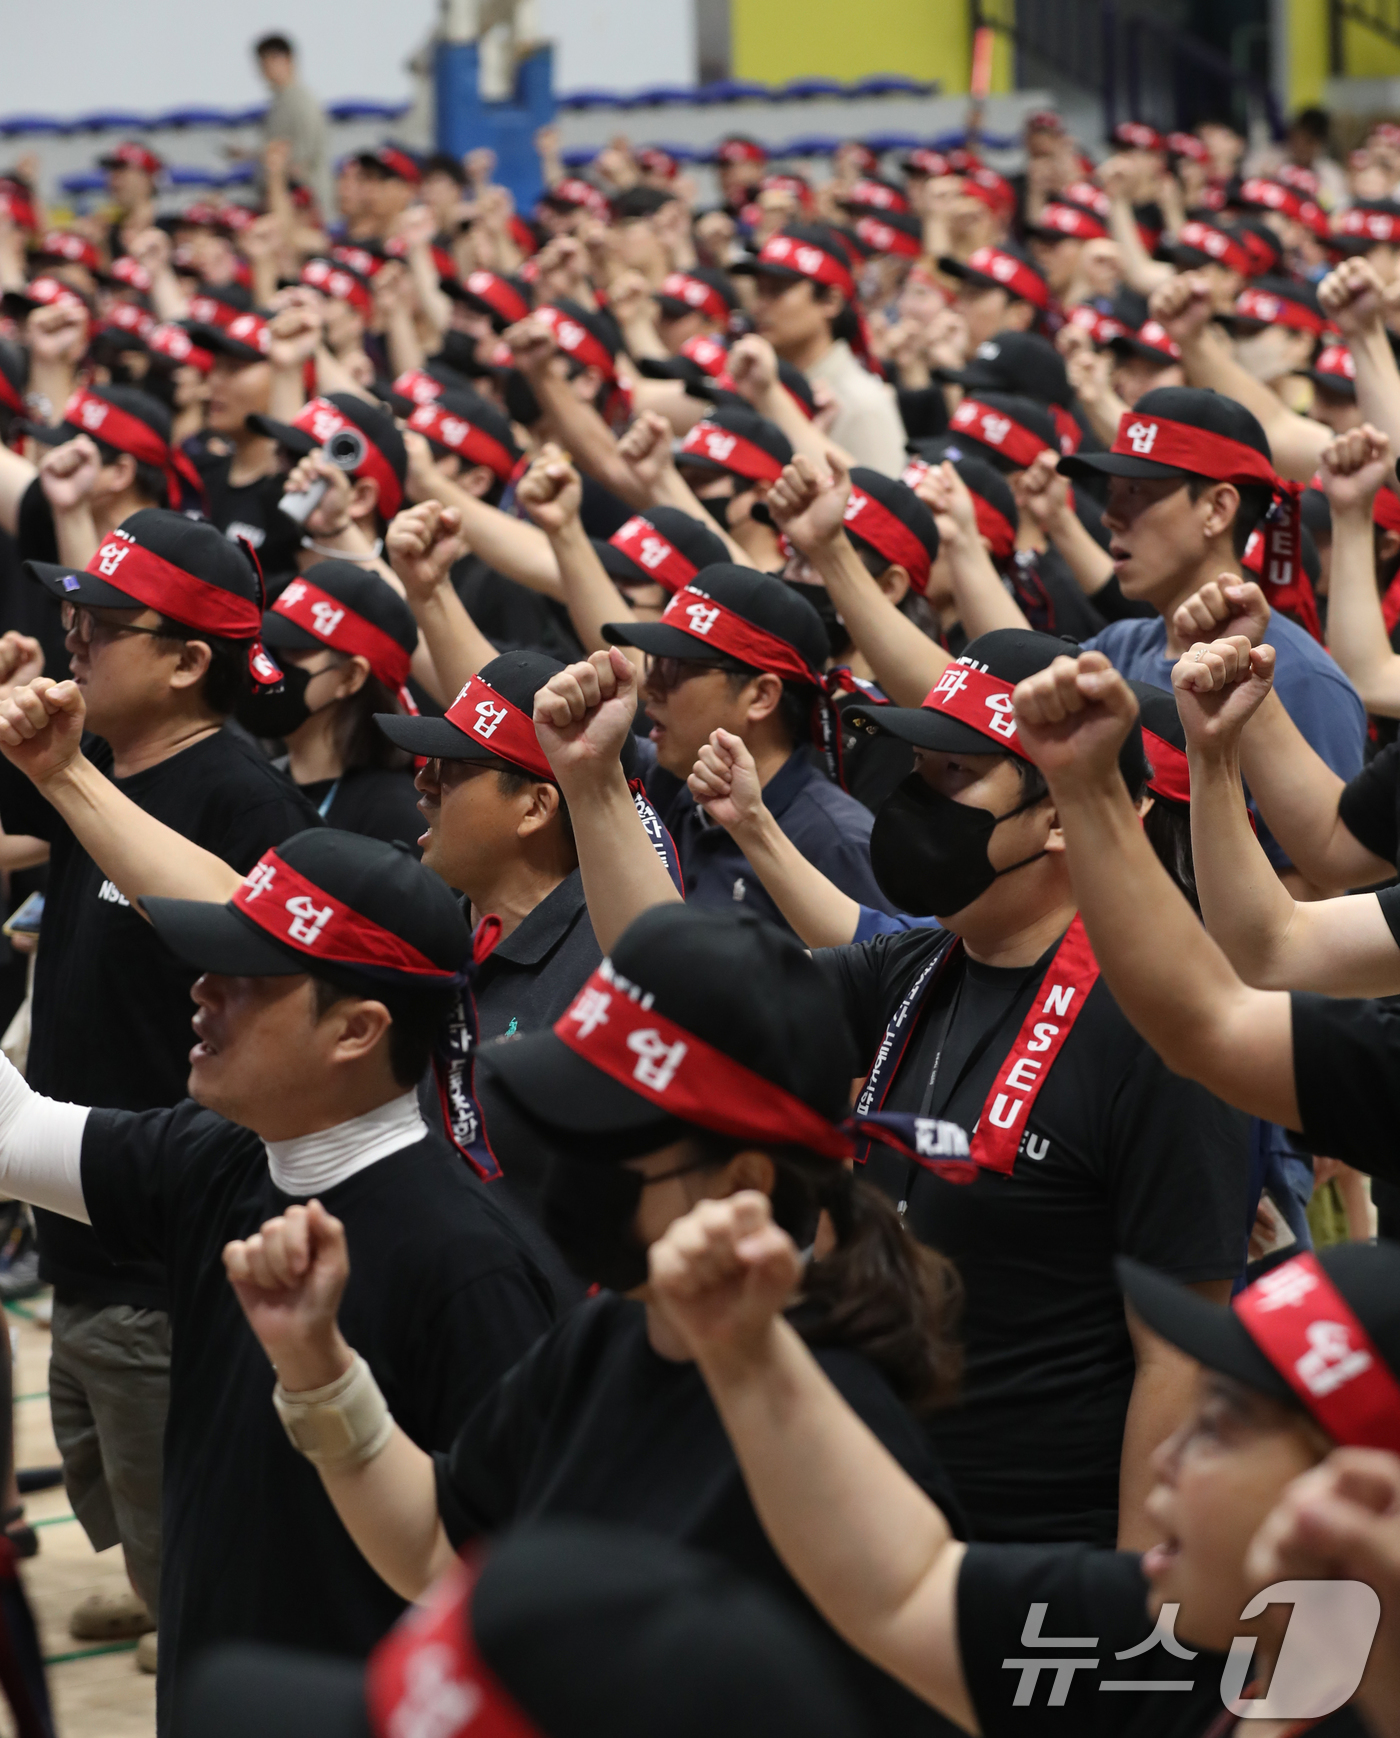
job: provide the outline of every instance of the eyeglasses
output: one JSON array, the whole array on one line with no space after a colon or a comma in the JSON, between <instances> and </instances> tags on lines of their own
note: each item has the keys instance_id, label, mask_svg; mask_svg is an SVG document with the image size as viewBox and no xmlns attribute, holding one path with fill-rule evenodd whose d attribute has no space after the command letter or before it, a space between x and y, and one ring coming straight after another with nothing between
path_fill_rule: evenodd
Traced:
<instances>
[{"instance_id":1,"label":"eyeglasses","mask_svg":"<svg viewBox=\"0 0 1400 1738\"><path fill-rule=\"evenodd\" d=\"M648 657L646 679L647 683L660 691L668 692L697 677L711 673L734 674L752 674L746 667L730 662L718 662L707 660L690 660L673 657Z\"/></svg>"},{"instance_id":2,"label":"eyeglasses","mask_svg":"<svg viewBox=\"0 0 1400 1738\"><path fill-rule=\"evenodd\" d=\"M61 604L61 620L64 632L74 634L80 643L88 646L108 644L118 638L128 635L168 638L174 637L164 628L154 629L113 622L96 615L89 608L65 602Z\"/></svg>"}]
</instances>

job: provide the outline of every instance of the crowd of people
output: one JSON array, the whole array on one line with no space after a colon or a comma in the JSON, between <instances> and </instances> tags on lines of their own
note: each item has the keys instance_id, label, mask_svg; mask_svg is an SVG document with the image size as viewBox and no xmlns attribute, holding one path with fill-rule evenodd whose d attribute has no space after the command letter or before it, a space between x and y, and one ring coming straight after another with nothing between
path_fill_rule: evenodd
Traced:
<instances>
[{"instance_id":1,"label":"crowd of people","mask_svg":"<svg viewBox=\"0 0 1400 1738\"><path fill-rule=\"evenodd\" d=\"M1341 166L1315 113L1258 156L1225 120L1177 134L1125 123L1096 164L1051 112L1027 120L1024 171L1004 177L978 151L840 149L819 181L732 135L714 151L715 201L666 153L616 140L578 170L543 131L539 205L517 212L488 151L423 157L391 141L330 166L285 37L257 49L277 97L253 204L179 203L145 144L114 148L101 213L56 221L28 163L0 180L0 855L14 954L0 978L13 1035L0 1062L0 1194L33 1208L42 1281L53 1286L51 1412L71 1505L96 1550L121 1546L132 1593L77 1608L75 1635L142 1638L166 1734L880 1734L1222 1738L1248 1717L1262 1734L1400 1735L1400 1015L1400 127L1381 124ZM24 1738L53 1731L16 1587L0 1672ZM9 1471L0 1571L34 1547Z\"/></svg>"}]
</instances>

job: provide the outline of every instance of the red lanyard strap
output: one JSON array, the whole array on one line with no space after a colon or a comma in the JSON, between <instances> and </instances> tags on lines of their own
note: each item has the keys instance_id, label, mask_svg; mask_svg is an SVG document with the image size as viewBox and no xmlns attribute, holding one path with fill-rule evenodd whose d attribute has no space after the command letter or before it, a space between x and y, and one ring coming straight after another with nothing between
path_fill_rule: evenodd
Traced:
<instances>
[{"instance_id":1,"label":"red lanyard strap","mask_svg":"<svg viewBox=\"0 0 1400 1738\"><path fill-rule=\"evenodd\" d=\"M318 397L309 401L296 416L292 426L313 436L318 446L324 446L337 432L352 431L362 443L365 455L353 473L373 478L379 485L379 512L386 521L399 511L403 493L402 485L388 460L363 431L328 400Z\"/></svg>"},{"instance_id":2,"label":"red lanyard strap","mask_svg":"<svg viewBox=\"0 0 1400 1738\"><path fill-rule=\"evenodd\" d=\"M643 515L634 515L607 541L673 594L686 587L699 571L696 567L656 530L655 526Z\"/></svg>"},{"instance_id":3,"label":"red lanyard strap","mask_svg":"<svg viewBox=\"0 0 1400 1738\"><path fill-rule=\"evenodd\" d=\"M390 689L400 689L407 681L412 655L385 631L307 579L300 578L290 582L272 607L272 613L285 617L336 650L366 658L374 675Z\"/></svg>"},{"instance_id":4,"label":"red lanyard strap","mask_svg":"<svg viewBox=\"0 0 1400 1738\"><path fill-rule=\"evenodd\" d=\"M532 718L504 697L478 675L473 675L446 713L447 721L476 741L488 747L492 754L548 782L554 782L555 775L539 744Z\"/></svg>"},{"instance_id":5,"label":"red lanyard strap","mask_svg":"<svg viewBox=\"0 0 1400 1738\"><path fill-rule=\"evenodd\" d=\"M1400 1387L1363 1326L1313 1254L1307 1252L1277 1267L1240 1294L1232 1304L1252 1339L1326 1431L1338 1444L1400 1451Z\"/></svg>"},{"instance_id":6,"label":"red lanyard strap","mask_svg":"<svg viewBox=\"0 0 1400 1738\"><path fill-rule=\"evenodd\" d=\"M1011 460L1019 468L1028 468L1043 451L1051 450L1042 438L1009 416L970 396L965 396L950 420L950 430L967 434Z\"/></svg>"}]
</instances>

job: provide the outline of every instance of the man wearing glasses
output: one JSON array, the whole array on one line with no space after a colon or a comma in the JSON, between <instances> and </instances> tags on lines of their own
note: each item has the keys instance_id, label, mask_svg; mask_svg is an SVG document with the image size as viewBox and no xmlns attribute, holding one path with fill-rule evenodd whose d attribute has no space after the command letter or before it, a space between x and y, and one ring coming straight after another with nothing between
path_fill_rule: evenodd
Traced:
<instances>
[{"instance_id":1,"label":"man wearing glasses","mask_svg":"<svg viewBox=\"0 0 1400 1738\"><path fill-rule=\"evenodd\" d=\"M271 677L257 640L262 615L258 577L244 552L210 527L166 510L137 511L103 539L85 571L31 561L28 572L59 599L72 681L35 683L55 722L0 763L0 826L50 841L51 857L35 973L28 1080L36 1090L60 1100L135 1111L173 1105L186 1096L193 973L181 965L89 856L82 792L87 780L110 780L145 811L244 873L270 847L317 821L313 809L246 737L223 726L250 683L250 666ZM85 1637L135 1635L151 1628L159 1584L161 1451L168 1392L169 1338L164 1270L158 1263L115 1264L86 1224L39 1211L41 1274L55 1284L50 1391L54 1430L73 1507L97 1551L120 1543L137 1597L124 1603L96 1596L73 1613L74 1632ZM39 644L8 634L0 644L5 693L38 675L43 663Z\"/></svg>"}]
</instances>

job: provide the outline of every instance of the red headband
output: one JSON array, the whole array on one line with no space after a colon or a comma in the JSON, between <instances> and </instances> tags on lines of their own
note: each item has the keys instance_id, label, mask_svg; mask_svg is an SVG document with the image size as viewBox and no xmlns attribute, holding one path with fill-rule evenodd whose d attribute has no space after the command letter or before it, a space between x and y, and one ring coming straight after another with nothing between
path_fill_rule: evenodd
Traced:
<instances>
[{"instance_id":1,"label":"red headband","mask_svg":"<svg viewBox=\"0 0 1400 1738\"><path fill-rule=\"evenodd\" d=\"M1052 230L1065 236L1085 240L1106 238L1108 231L1096 216L1067 204L1052 202L1044 207L1036 227L1043 230Z\"/></svg>"},{"instance_id":2,"label":"red headband","mask_svg":"<svg viewBox=\"0 0 1400 1738\"><path fill-rule=\"evenodd\" d=\"M55 305L80 307L87 311L87 304L79 294L61 281L46 275L33 279L19 292L23 297L42 305Z\"/></svg>"},{"instance_id":3,"label":"red headband","mask_svg":"<svg viewBox=\"0 0 1400 1738\"><path fill-rule=\"evenodd\" d=\"M317 397L309 401L294 419L292 426L313 436L318 446L322 446L341 430L353 431L362 441L365 456L352 474L374 479L379 485L379 511L386 521L394 517L402 503L403 488L392 466L368 435L327 399Z\"/></svg>"},{"instance_id":4,"label":"red headband","mask_svg":"<svg viewBox=\"0 0 1400 1738\"><path fill-rule=\"evenodd\" d=\"M1043 278L1024 262L996 247L988 246L975 250L966 263L966 270L991 279L1014 298L1025 300L1042 311L1049 307L1049 288Z\"/></svg>"},{"instance_id":5,"label":"red headband","mask_svg":"<svg viewBox=\"0 0 1400 1738\"><path fill-rule=\"evenodd\" d=\"M1253 275L1255 262L1245 247L1224 231L1196 220L1185 222L1177 233L1176 245L1205 253L1214 261L1245 276Z\"/></svg>"},{"instance_id":6,"label":"red headband","mask_svg":"<svg viewBox=\"0 0 1400 1738\"><path fill-rule=\"evenodd\" d=\"M418 712L406 687L411 664L411 653L389 634L308 579L299 577L290 583L272 606L272 613L283 616L338 651L366 657L373 674L389 689L396 690L408 713Z\"/></svg>"},{"instance_id":7,"label":"red headband","mask_svg":"<svg viewBox=\"0 0 1400 1738\"><path fill-rule=\"evenodd\" d=\"M685 272L673 271L666 275L660 287L659 295L685 303L689 308L705 314L722 324L727 323L730 311L727 303L717 288Z\"/></svg>"},{"instance_id":8,"label":"red headband","mask_svg":"<svg viewBox=\"0 0 1400 1738\"><path fill-rule=\"evenodd\" d=\"M68 231L50 231L45 234L37 250L38 254L51 256L82 265L95 273L100 269L100 260L96 249L92 243L81 236Z\"/></svg>"},{"instance_id":9,"label":"red headband","mask_svg":"<svg viewBox=\"0 0 1400 1738\"><path fill-rule=\"evenodd\" d=\"M464 287L473 295L485 303L500 317L510 324L526 318L530 312L528 304L509 283L498 275L484 269L471 271L464 281Z\"/></svg>"},{"instance_id":10,"label":"red headband","mask_svg":"<svg viewBox=\"0 0 1400 1738\"><path fill-rule=\"evenodd\" d=\"M990 555L995 562L1004 562L1015 552L1017 528L990 502L964 481L972 501L979 534L988 541ZM906 466L900 480L917 492L918 483L934 468L924 459L912 459Z\"/></svg>"},{"instance_id":11,"label":"red headband","mask_svg":"<svg viewBox=\"0 0 1400 1738\"><path fill-rule=\"evenodd\" d=\"M1384 529L1400 532L1400 500L1392 489L1384 486L1377 491L1373 512L1374 522Z\"/></svg>"},{"instance_id":12,"label":"red headband","mask_svg":"<svg viewBox=\"0 0 1400 1738\"><path fill-rule=\"evenodd\" d=\"M919 258L924 250L920 238L870 215L859 217L854 227L855 232L862 242L876 253L909 258Z\"/></svg>"},{"instance_id":13,"label":"red headband","mask_svg":"<svg viewBox=\"0 0 1400 1738\"><path fill-rule=\"evenodd\" d=\"M1010 460L1018 468L1028 468L1043 451L1050 450L1045 440L1010 417L969 396L963 398L950 421L950 430L966 434Z\"/></svg>"},{"instance_id":14,"label":"red headband","mask_svg":"<svg viewBox=\"0 0 1400 1738\"><path fill-rule=\"evenodd\" d=\"M555 775L539 744L532 718L503 696L479 675L473 675L446 713L446 720L474 740L488 747L493 755L548 782L555 782Z\"/></svg>"},{"instance_id":15,"label":"red headband","mask_svg":"<svg viewBox=\"0 0 1400 1738\"><path fill-rule=\"evenodd\" d=\"M672 595L661 618L662 622L723 651L740 662L760 670L786 676L800 682L822 687L822 674L809 666L794 646L733 611L692 583Z\"/></svg>"},{"instance_id":16,"label":"red headband","mask_svg":"<svg viewBox=\"0 0 1400 1738\"><path fill-rule=\"evenodd\" d=\"M847 203L866 206L903 213L910 210L908 199L896 189L875 180L863 178L854 183L847 197Z\"/></svg>"},{"instance_id":17,"label":"red headband","mask_svg":"<svg viewBox=\"0 0 1400 1738\"><path fill-rule=\"evenodd\" d=\"M1001 751L1014 753L1024 760L1029 758L1021 744L1014 720L1012 694L1016 684L979 669L975 664L959 661L949 664L922 703L922 708L943 713L960 721L987 738Z\"/></svg>"},{"instance_id":18,"label":"red headband","mask_svg":"<svg viewBox=\"0 0 1400 1738\"><path fill-rule=\"evenodd\" d=\"M1372 242L1381 243L1391 242L1400 237L1400 220L1388 213L1368 211L1353 205L1342 217L1338 230L1339 234L1346 237L1362 237Z\"/></svg>"},{"instance_id":19,"label":"red headband","mask_svg":"<svg viewBox=\"0 0 1400 1738\"><path fill-rule=\"evenodd\" d=\"M499 480L508 481L514 469L515 459L503 445L479 426L446 410L438 403L427 401L418 404L407 420L407 426L460 455L471 463L485 465Z\"/></svg>"},{"instance_id":20,"label":"red headband","mask_svg":"<svg viewBox=\"0 0 1400 1738\"><path fill-rule=\"evenodd\" d=\"M740 1064L657 1012L651 996L618 975L606 957L553 1028L556 1035L583 1060L672 1116L727 1135L784 1145L797 1144L837 1161L851 1157L854 1149L847 1134L788 1092Z\"/></svg>"},{"instance_id":21,"label":"red headband","mask_svg":"<svg viewBox=\"0 0 1400 1738\"><path fill-rule=\"evenodd\" d=\"M1279 326L1319 334L1324 331L1328 323L1325 316L1302 303L1253 287L1247 287L1237 298L1234 311L1236 317L1258 321L1266 325Z\"/></svg>"},{"instance_id":22,"label":"red headband","mask_svg":"<svg viewBox=\"0 0 1400 1738\"><path fill-rule=\"evenodd\" d=\"M365 279L372 279L383 266L384 260L380 256L365 249L342 243L335 246L330 250L329 258L357 273Z\"/></svg>"},{"instance_id":23,"label":"red headband","mask_svg":"<svg viewBox=\"0 0 1400 1738\"><path fill-rule=\"evenodd\" d=\"M136 335L145 343L156 324L154 317L134 303L117 301L109 304L100 328L103 331L118 331Z\"/></svg>"},{"instance_id":24,"label":"red headband","mask_svg":"<svg viewBox=\"0 0 1400 1738\"><path fill-rule=\"evenodd\" d=\"M607 541L672 593L684 589L695 576L699 570L667 540L644 515L634 515Z\"/></svg>"},{"instance_id":25,"label":"red headband","mask_svg":"<svg viewBox=\"0 0 1400 1738\"><path fill-rule=\"evenodd\" d=\"M915 588L921 592L926 591L932 560L929 551L915 533L888 508L866 491L852 487L843 514L846 531L869 545L889 561L903 567Z\"/></svg>"},{"instance_id":26,"label":"red headband","mask_svg":"<svg viewBox=\"0 0 1400 1738\"><path fill-rule=\"evenodd\" d=\"M1312 1253L1297 1256L1268 1273L1234 1299L1233 1307L1255 1344L1289 1384L1312 1415L1338 1444L1400 1451L1400 1386L1363 1326Z\"/></svg>"},{"instance_id":27,"label":"red headband","mask_svg":"<svg viewBox=\"0 0 1400 1738\"><path fill-rule=\"evenodd\" d=\"M195 345L182 327L166 323L156 324L147 336L148 348L178 364L187 364L206 374L213 370L213 354Z\"/></svg>"},{"instance_id":28,"label":"red headband","mask_svg":"<svg viewBox=\"0 0 1400 1738\"><path fill-rule=\"evenodd\" d=\"M1142 730L1144 750L1151 767L1151 776L1148 781L1148 788L1162 797L1189 805L1190 799L1189 763L1186 754L1169 741L1143 725Z\"/></svg>"},{"instance_id":29,"label":"red headband","mask_svg":"<svg viewBox=\"0 0 1400 1738\"><path fill-rule=\"evenodd\" d=\"M246 876L229 902L260 929L297 952L328 962L395 972L447 984L455 983L457 974L443 969L398 936L348 906L289 866L274 849L268 850Z\"/></svg>"},{"instance_id":30,"label":"red headband","mask_svg":"<svg viewBox=\"0 0 1400 1738\"><path fill-rule=\"evenodd\" d=\"M1087 331L1098 346L1107 345L1113 338L1127 335L1128 329L1121 322L1100 312L1087 303L1076 306L1068 316L1069 323Z\"/></svg>"},{"instance_id":31,"label":"red headband","mask_svg":"<svg viewBox=\"0 0 1400 1738\"><path fill-rule=\"evenodd\" d=\"M143 421L80 387L70 398L64 408L62 419L108 445L162 471L165 476L172 508L203 502L203 483L189 458L179 448L173 448Z\"/></svg>"},{"instance_id":32,"label":"red headband","mask_svg":"<svg viewBox=\"0 0 1400 1738\"><path fill-rule=\"evenodd\" d=\"M779 265L815 282L835 287L851 302L857 297L854 280L847 261L821 247L779 232L764 243L755 262L759 271L766 265Z\"/></svg>"},{"instance_id":33,"label":"red headband","mask_svg":"<svg viewBox=\"0 0 1400 1738\"><path fill-rule=\"evenodd\" d=\"M727 360L727 350L723 344L709 336L695 336L685 341L678 354L694 361L713 378L724 373Z\"/></svg>"},{"instance_id":34,"label":"red headband","mask_svg":"<svg viewBox=\"0 0 1400 1738\"><path fill-rule=\"evenodd\" d=\"M1173 153L1196 162L1204 162L1208 160L1209 154L1205 143L1194 134L1186 132L1175 131L1167 134L1166 141L1168 149Z\"/></svg>"},{"instance_id":35,"label":"red headband","mask_svg":"<svg viewBox=\"0 0 1400 1738\"><path fill-rule=\"evenodd\" d=\"M1252 177L1244 179L1239 192L1239 199L1242 204L1257 205L1281 213L1295 221L1301 219L1304 197L1300 192L1283 184L1260 177Z\"/></svg>"},{"instance_id":36,"label":"red headband","mask_svg":"<svg viewBox=\"0 0 1400 1738\"><path fill-rule=\"evenodd\" d=\"M350 270L323 260L313 259L303 265L300 282L316 289L330 298L347 302L367 317L372 313L373 299L367 286Z\"/></svg>"},{"instance_id":37,"label":"red headband","mask_svg":"<svg viewBox=\"0 0 1400 1738\"><path fill-rule=\"evenodd\" d=\"M1164 147L1163 136L1153 128L1143 123L1133 122L1124 122L1115 127L1112 135L1114 142L1131 149L1150 151L1161 151Z\"/></svg>"},{"instance_id":38,"label":"red headband","mask_svg":"<svg viewBox=\"0 0 1400 1738\"><path fill-rule=\"evenodd\" d=\"M1354 382L1356 377L1354 359L1348 347L1343 344L1331 344L1323 348L1314 367L1313 373L1343 378L1350 382Z\"/></svg>"},{"instance_id":39,"label":"red headband","mask_svg":"<svg viewBox=\"0 0 1400 1738\"><path fill-rule=\"evenodd\" d=\"M200 295L193 297L189 305L189 317L192 321L225 329L235 319L239 317L241 311L214 296Z\"/></svg>"},{"instance_id":40,"label":"red headband","mask_svg":"<svg viewBox=\"0 0 1400 1738\"><path fill-rule=\"evenodd\" d=\"M1091 181L1083 180L1073 183L1064 190L1063 198L1072 204L1084 207L1092 211L1101 218L1107 218L1110 214L1112 202L1107 194Z\"/></svg>"},{"instance_id":41,"label":"red headband","mask_svg":"<svg viewBox=\"0 0 1400 1738\"><path fill-rule=\"evenodd\" d=\"M616 381L616 366L614 358L603 344L582 324L551 304L545 304L535 311L535 317L551 330L561 351L585 366L594 366L610 381Z\"/></svg>"},{"instance_id":42,"label":"red headband","mask_svg":"<svg viewBox=\"0 0 1400 1738\"><path fill-rule=\"evenodd\" d=\"M747 479L757 481L775 481L781 476L783 467L781 462L754 443L708 420L703 420L691 426L680 445L679 458L691 455L708 459L727 470Z\"/></svg>"},{"instance_id":43,"label":"red headband","mask_svg":"<svg viewBox=\"0 0 1400 1738\"><path fill-rule=\"evenodd\" d=\"M1179 361L1182 353L1179 345L1170 337L1165 328L1155 321L1149 320L1134 333L1128 334L1134 342L1157 353L1165 361Z\"/></svg>"}]
</instances>

